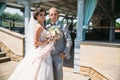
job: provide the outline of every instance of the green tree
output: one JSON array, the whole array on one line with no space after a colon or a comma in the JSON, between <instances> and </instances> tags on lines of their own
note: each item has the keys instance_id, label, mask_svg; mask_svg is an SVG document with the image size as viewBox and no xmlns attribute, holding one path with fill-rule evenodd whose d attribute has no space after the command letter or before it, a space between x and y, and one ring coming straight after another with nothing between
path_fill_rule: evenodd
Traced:
<instances>
[{"instance_id":1,"label":"green tree","mask_svg":"<svg viewBox=\"0 0 120 80\"><path fill-rule=\"evenodd\" d=\"M20 25L18 24L13 24L13 26L17 26L15 27L20 26L18 27L23 26L23 22L24 20L23 16L19 15L18 13L12 14L8 12L4 12L1 16L2 19L4 19L6 20L3 20L2 25L5 26L10 26L9 22L10 24L10 21L20 23Z\"/></svg>"},{"instance_id":2,"label":"green tree","mask_svg":"<svg viewBox=\"0 0 120 80\"><path fill-rule=\"evenodd\" d=\"M118 22L116 22L115 26L116 24L116 28L120 28L120 23Z\"/></svg>"},{"instance_id":3,"label":"green tree","mask_svg":"<svg viewBox=\"0 0 120 80\"><path fill-rule=\"evenodd\" d=\"M12 14L8 12L4 12L1 17L2 18L13 20L24 20L23 16L19 15L18 13Z\"/></svg>"}]
</instances>

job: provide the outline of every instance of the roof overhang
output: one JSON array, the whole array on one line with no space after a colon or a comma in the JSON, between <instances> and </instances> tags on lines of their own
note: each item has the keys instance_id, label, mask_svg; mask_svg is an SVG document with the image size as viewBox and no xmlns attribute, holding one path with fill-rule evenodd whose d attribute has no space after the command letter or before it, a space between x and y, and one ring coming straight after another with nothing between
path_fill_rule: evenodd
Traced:
<instances>
[{"instance_id":1,"label":"roof overhang","mask_svg":"<svg viewBox=\"0 0 120 80\"><path fill-rule=\"evenodd\" d=\"M53 6L57 8L58 9L60 13L67 14L70 16L76 17L77 15L77 0L0 0L1 1L5 1L7 2L7 6L10 7L18 8L23 9L24 7L23 2L30 2L30 5L32 9L35 9L37 7L43 7L47 9L45 10L49 10L51 6L52 8ZM120 5L120 0L98 0L98 3L93 16L95 15L96 17L96 15L100 17L105 17L107 15L113 17L120 17L120 8L119 3Z\"/></svg>"}]
</instances>

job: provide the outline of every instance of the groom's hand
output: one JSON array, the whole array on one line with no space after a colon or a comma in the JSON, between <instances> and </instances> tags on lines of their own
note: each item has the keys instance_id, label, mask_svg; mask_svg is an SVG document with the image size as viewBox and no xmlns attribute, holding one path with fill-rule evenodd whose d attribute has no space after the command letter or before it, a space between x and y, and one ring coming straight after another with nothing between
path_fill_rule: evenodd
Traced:
<instances>
[{"instance_id":1,"label":"groom's hand","mask_svg":"<svg viewBox=\"0 0 120 80\"><path fill-rule=\"evenodd\" d=\"M65 57L65 53L60 53L59 55L63 60Z\"/></svg>"}]
</instances>

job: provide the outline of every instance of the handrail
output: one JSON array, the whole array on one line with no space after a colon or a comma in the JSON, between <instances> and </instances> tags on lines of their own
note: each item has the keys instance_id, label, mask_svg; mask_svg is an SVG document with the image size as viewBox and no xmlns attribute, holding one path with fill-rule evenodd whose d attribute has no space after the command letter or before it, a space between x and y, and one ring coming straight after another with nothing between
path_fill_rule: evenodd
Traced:
<instances>
[{"instance_id":1,"label":"handrail","mask_svg":"<svg viewBox=\"0 0 120 80\"><path fill-rule=\"evenodd\" d=\"M14 32L4 28L0 27L0 35L1 33L0 37L0 41L6 45L14 54L15 52L15 56L16 55L24 56L24 52L25 52L24 48L25 46L24 41L25 43L24 39L25 41L25 36L21 34Z\"/></svg>"},{"instance_id":2,"label":"handrail","mask_svg":"<svg viewBox=\"0 0 120 80\"><path fill-rule=\"evenodd\" d=\"M20 24L19 22L14 22L10 20L4 19L0 19L7 22L9 22L15 24L22 26L23 23Z\"/></svg>"},{"instance_id":3,"label":"handrail","mask_svg":"<svg viewBox=\"0 0 120 80\"><path fill-rule=\"evenodd\" d=\"M87 69L87 71L85 69L82 70L82 69L80 70L81 72L86 72L87 73L87 75L86 74L82 74L90 77L90 75L97 77L96 75L93 74L97 73L97 75L98 75L104 78L105 80L111 80L107 78L107 77L100 73L101 73L92 68L92 67L88 67L88 66L81 66L81 68L86 68ZM88 71L88 70L90 70ZM93 72L95 72L93 73Z\"/></svg>"},{"instance_id":4,"label":"handrail","mask_svg":"<svg viewBox=\"0 0 120 80\"><path fill-rule=\"evenodd\" d=\"M20 39L24 39L25 38L24 35L14 32L9 31L8 29L3 29L5 28L0 27L0 31L4 32L5 33L9 34ZM17 33L17 37L16 35Z\"/></svg>"}]
</instances>

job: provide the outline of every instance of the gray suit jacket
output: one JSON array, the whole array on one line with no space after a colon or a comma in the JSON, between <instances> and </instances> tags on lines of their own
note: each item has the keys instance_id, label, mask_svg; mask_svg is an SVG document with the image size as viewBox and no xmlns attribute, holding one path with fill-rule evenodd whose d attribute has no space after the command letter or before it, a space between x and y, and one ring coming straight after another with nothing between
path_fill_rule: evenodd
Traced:
<instances>
[{"instance_id":1,"label":"gray suit jacket","mask_svg":"<svg viewBox=\"0 0 120 80\"><path fill-rule=\"evenodd\" d=\"M70 50L71 48L72 42L69 30L67 24L63 24L63 23L57 21L56 24L53 24L55 25L61 29L63 33L62 37L58 40L57 41L54 45L55 48L51 51L51 53L52 55L61 53L61 52L65 53L66 59L70 59L71 58L70 54ZM52 26L52 24L49 24L45 27L47 28L51 26Z\"/></svg>"}]
</instances>

